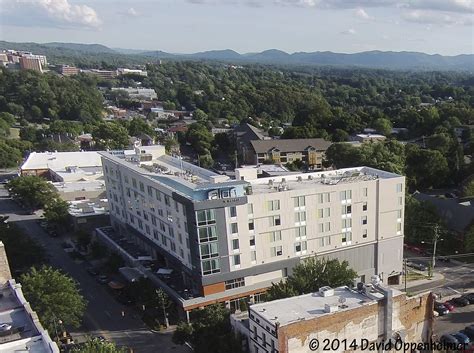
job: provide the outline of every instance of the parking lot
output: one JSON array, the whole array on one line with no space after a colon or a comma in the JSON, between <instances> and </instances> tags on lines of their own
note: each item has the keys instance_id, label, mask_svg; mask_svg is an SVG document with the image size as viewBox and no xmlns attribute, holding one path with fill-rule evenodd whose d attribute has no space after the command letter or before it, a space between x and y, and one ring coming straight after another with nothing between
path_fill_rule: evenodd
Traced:
<instances>
[{"instance_id":1,"label":"parking lot","mask_svg":"<svg viewBox=\"0 0 474 353\"><path fill-rule=\"evenodd\" d=\"M455 310L446 315L435 318L434 325L434 333L439 337L443 334L448 333L452 333L457 332L464 329L466 326L474 324L474 305L470 305L463 307L456 307Z\"/></svg>"}]
</instances>

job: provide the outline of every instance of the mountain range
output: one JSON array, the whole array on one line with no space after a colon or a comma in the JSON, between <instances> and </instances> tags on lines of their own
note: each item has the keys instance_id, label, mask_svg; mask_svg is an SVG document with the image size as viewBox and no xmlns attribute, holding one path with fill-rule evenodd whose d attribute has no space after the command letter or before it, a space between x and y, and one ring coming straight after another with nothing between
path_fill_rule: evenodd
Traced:
<instances>
[{"instance_id":1,"label":"mountain range","mask_svg":"<svg viewBox=\"0 0 474 353\"><path fill-rule=\"evenodd\" d=\"M474 54L464 54L453 56L433 55L417 52L369 51L349 54L326 51L288 53L275 49L266 50L261 52L241 54L230 49L205 51L191 54L178 54L161 51L144 51L129 49L112 48L99 44L62 43L58 42L40 44L36 43L15 43L0 41L0 49L11 49L28 50L38 54L46 55L50 52L57 54L58 50L62 50L66 54L102 54L122 56L133 56L135 60L141 57L144 61L156 59L191 60L203 60L224 62L236 64L254 63L284 65L327 65L331 66L375 68L406 70L420 69L425 70L463 70L474 71Z\"/></svg>"}]
</instances>

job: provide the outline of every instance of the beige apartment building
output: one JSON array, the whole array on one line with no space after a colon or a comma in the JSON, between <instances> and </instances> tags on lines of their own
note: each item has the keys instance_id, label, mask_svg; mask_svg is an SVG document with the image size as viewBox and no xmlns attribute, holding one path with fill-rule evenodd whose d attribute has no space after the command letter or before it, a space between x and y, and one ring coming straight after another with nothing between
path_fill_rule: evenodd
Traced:
<instances>
[{"instance_id":1,"label":"beige apartment building","mask_svg":"<svg viewBox=\"0 0 474 353\"><path fill-rule=\"evenodd\" d=\"M269 161L276 164L284 164L294 162L298 160L302 161L311 169L317 170L322 168L322 163L324 156L324 154L331 144L331 142L318 138L314 138L312 139L284 139L262 140L254 140L250 142L253 150L255 164L260 164Z\"/></svg>"},{"instance_id":2,"label":"beige apartment building","mask_svg":"<svg viewBox=\"0 0 474 353\"><path fill-rule=\"evenodd\" d=\"M134 155L123 155L101 152L112 226L123 236L140 246L156 258L165 258L168 267L180 274L192 299L183 299L182 304L186 310L216 302L227 302L233 308L238 309L240 297L259 302L259 295L274 282L286 277L303 258L314 256L347 260L359 275L359 281L368 282L372 275L378 275L384 283L398 283L402 268L404 191L405 180L403 176L365 167L257 179L257 168L237 168L235 180L164 154L164 146L136 147Z\"/></svg>"}]
</instances>

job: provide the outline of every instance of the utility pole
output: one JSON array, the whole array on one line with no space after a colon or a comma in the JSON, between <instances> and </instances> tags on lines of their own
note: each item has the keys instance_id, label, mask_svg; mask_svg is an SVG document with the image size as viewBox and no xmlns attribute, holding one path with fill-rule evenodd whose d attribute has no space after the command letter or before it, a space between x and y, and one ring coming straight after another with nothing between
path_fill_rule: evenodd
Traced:
<instances>
[{"instance_id":1,"label":"utility pole","mask_svg":"<svg viewBox=\"0 0 474 353\"><path fill-rule=\"evenodd\" d=\"M407 274L408 276L407 269L407 258L404 258L404 280L405 294L407 291Z\"/></svg>"},{"instance_id":2,"label":"utility pole","mask_svg":"<svg viewBox=\"0 0 474 353\"><path fill-rule=\"evenodd\" d=\"M439 226L437 223L434 227L434 235L433 248L432 261L433 271L434 271L436 259L436 256L437 242L440 236L439 230Z\"/></svg>"}]
</instances>

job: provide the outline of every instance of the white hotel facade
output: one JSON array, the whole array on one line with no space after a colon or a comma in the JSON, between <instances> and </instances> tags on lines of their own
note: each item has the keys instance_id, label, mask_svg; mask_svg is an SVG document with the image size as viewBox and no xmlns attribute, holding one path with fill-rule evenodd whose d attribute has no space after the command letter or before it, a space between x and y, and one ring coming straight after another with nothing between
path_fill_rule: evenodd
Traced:
<instances>
[{"instance_id":1,"label":"white hotel facade","mask_svg":"<svg viewBox=\"0 0 474 353\"><path fill-rule=\"evenodd\" d=\"M302 258L314 256L346 260L359 274L359 281L368 282L373 274L379 275L384 283L398 283L402 269L405 180L402 176L366 167L257 179L257 168L237 168L235 180L164 154L164 146L136 147L136 154L127 156L101 152L112 226L120 233L143 247L155 257L165 257L168 266L180 272L186 285L195 298L185 303L188 309L219 301L238 306L239 298L249 298L258 301L258 295L275 282L287 276Z\"/></svg>"}]
</instances>

